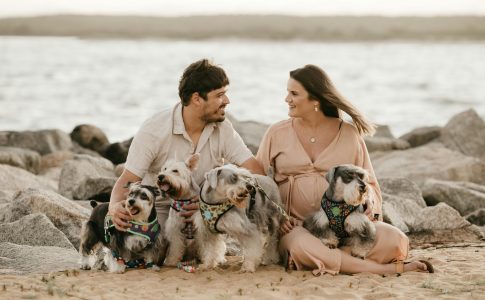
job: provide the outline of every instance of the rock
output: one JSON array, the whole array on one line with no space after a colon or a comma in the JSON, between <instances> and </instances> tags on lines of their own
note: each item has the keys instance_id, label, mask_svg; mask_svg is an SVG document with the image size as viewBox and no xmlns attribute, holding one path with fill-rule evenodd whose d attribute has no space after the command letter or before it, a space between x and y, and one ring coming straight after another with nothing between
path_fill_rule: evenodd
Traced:
<instances>
[{"instance_id":1,"label":"rock","mask_svg":"<svg viewBox=\"0 0 485 300\"><path fill-rule=\"evenodd\" d=\"M10 242L19 245L42 246L52 246L71 249L74 249L74 247L64 234L52 224L52 222L44 214L38 213L34 213L23 217L16 221L10 223L0 224L0 242Z\"/></svg>"},{"instance_id":2,"label":"rock","mask_svg":"<svg viewBox=\"0 0 485 300\"><path fill-rule=\"evenodd\" d=\"M382 193L383 201L383 217L384 221L399 228L402 231L406 233L414 231L420 231L415 226L417 216L423 208L416 203L416 201L384 193Z\"/></svg>"},{"instance_id":3,"label":"rock","mask_svg":"<svg viewBox=\"0 0 485 300\"><path fill-rule=\"evenodd\" d=\"M471 224L463 218L459 213L459 212L445 203L439 203L435 206L427 207L420 211L413 226L414 231L441 230L451 230L465 227Z\"/></svg>"},{"instance_id":4,"label":"rock","mask_svg":"<svg viewBox=\"0 0 485 300\"><path fill-rule=\"evenodd\" d=\"M457 210L460 214L464 216L480 208L485 208L485 186L467 182L457 182L445 181L430 179L425 181L422 191L424 199L428 205L435 205L441 202L446 203Z\"/></svg>"},{"instance_id":5,"label":"rock","mask_svg":"<svg viewBox=\"0 0 485 300\"><path fill-rule=\"evenodd\" d=\"M0 186L3 191L8 191L15 192L29 188L48 189L52 190L56 190L56 186L52 186L52 182L45 179L41 177L35 175L23 169L6 165L0 165Z\"/></svg>"},{"instance_id":6,"label":"rock","mask_svg":"<svg viewBox=\"0 0 485 300\"><path fill-rule=\"evenodd\" d=\"M24 169L34 174L38 174L40 167L40 157L39 153L31 150L19 148L11 147L0 146L0 164L6 164Z\"/></svg>"},{"instance_id":7,"label":"rock","mask_svg":"<svg viewBox=\"0 0 485 300\"><path fill-rule=\"evenodd\" d=\"M128 140L111 144L102 149L100 153L114 164L118 164L123 163L125 162L128 154L129 148L133 139L133 138L128 139Z\"/></svg>"},{"instance_id":8,"label":"rock","mask_svg":"<svg viewBox=\"0 0 485 300\"><path fill-rule=\"evenodd\" d=\"M385 151L398 150L402 150L410 148L410 146L408 142L403 140L393 138L381 137L366 137L364 138L368 151L368 152Z\"/></svg>"},{"instance_id":9,"label":"rock","mask_svg":"<svg viewBox=\"0 0 485 300\"><path fill-rule=\"evenodd\" d=\"M379 178L378 180L382 193L399 197L413 200L418 206L423 208L427 206L422 196L421 190L417 184L410 180L405 178L394 177L386 177L384 178Z\"/></svg>"},{"instance_id":10,"label":"rock","mask_svg":"<svg viewBox=\"0 0 485 300\"><path fill-rule=\"evenodd\" d=\"M11 131L4 131L0 132L0 146L6 146L30 149L31 150L36 151L42 155L58 151L67 150L72 147L71 139L67 133L55 129L53 130L25 131L21 132Z\"/></svg>"},{"instance_id":11,"label":"rock","mask_svg":"<svg viewBox=\"0 0 485 300\"><path fill-rule=\"evenodd\" d=\"M59 193L65 197L72 199L86 200L92 198L94 198L100 194L110 193L116 179L114 172L114 167L112 163L104 158L92 157L85 155L75 155L73 159L66 161L61 172L59 187ZM99 180L99 185L95 182Z\"/></svg>"},{"instance_id":12,"label":"rock","mask_svg":"<svg viewBox=\"0 0 485 300\"><path fill-rule=\"evenodd\" d=\"M466 156L459 152L453 151L445 147L439 143L430 143L422 146L402 151L379 152L371 154L371 158L377 178L388 177L405 177L422 186L428 178L450 181L467 181L479 184L485 184L485 162L477 158Z\"/></svg>"},{"instance_id":13,"label":"rock","mask_svg":"<svg viewBox=\"0 0 485 300\"><path fill-rule=\"evenodd\" d=\"M121 164L119 164L115 166L115 168L114 172L116 177L120 177L124 170L124 168L125 164L123 163Z\"/></svg>"},{"instance_id":14,"label":"rock","mask_svg":"<svg viewBox=\"0 0 485 300\"><path fill-rule=\"evenodd\" d=\"M378 125L376 128L376 133L375 131L374 137L382 137L394 139L395 138L391 131L389 126L387 125Z\"/></svg>"},{"instance_id":15,"label":"rock","mask_svg":"<svg viewBox=\"0 0 485 300\"><path fill-rule=\"evenodd\" d=\"M383 221L396 227L402 231L402 232L406 233L411 232L409 228L406 224L401 216L391 203L387 201L383 201L382 207L383 215Z\"/></svg>"},{"instance_id":16,"label":"rock","mask_svg":"<svg viewBox=\"0 0 485 300\"><path fill-rule=\"evenodd\" d=\"M7 274L11 275L37 273L46 273L54 271L58 271L78 268L79 255L74 249L46 246L36 246L18 245L11 243L0 243L0 274Z\"/></svg>"},{"instance_id":17,"label":"rock","mask_svg":"<svg viewBox=\"0 0 485 300\"><path fill-rule=\"evenodd\" d=\"M81 146L76 142L73 141L72 143L73 145L70 150L72 152L75 154L80 154L87 155L95 157L99 157L103 156L99 153L95 151L85 148Z\"/></svg>"},{"instance_id":18,"label":"rock","mask_svg":"<svg viewBox=\"0 0 485 300\"><path fill-rule=\"evenodd\" d=\"M398 138L406 141L413 147L417 147L428 143L440 137L442 128L438 126L430 126L428 127L423 127L417 128L408 133L407 133Z\"/></svg>"},{"instance_id":19,"label":"rock","mask_svg":"<svg viewBox=\"0 0 485 300\"><path fill-rule=\"evenodd\" d=\"M51 153L42 156L41 159L41 163L40 168L42 173L45 170L52 168L57 168L62 167L65 162L66 161L73 158L74 154L73 152L67 151L59 151Z\"/></svg>"},{"instance_id":20,"label":"rock","mask_svg":"<svg viewBox=\"0 0 485 300\"><path fill-rule=\"evenodd\" d=\"M469 222L476 225L481 226L485 226L485 208L481 208L469 214L465 217L467 220Z\"/></svg>"},{"instance_id":21,"label":"rock","mask_svg":"<svg viewBox=\"0 0 485 300\"><path fill-rule=\"evenodd\" d=\"M10 203L15 192L12 191L0 190L0 204Z\"/></svg>"},{"instance_id":22,"label":"rock","mask_svg":"<svg viewBox=\"0 0 485 300\"><path fill-rule=\"evenodd\" d=\"M99 153L105 146L109 144L109 140L103 131L99 128L93 125L86 124L82 124L75 127L70 135L71 139L76 142L82 147L90 149Z\"/></svg>"},{"instance_id":23,"label":"rock","mask_svg":"<svg viewBox=\"0 0 485 300\"><path fill-rule=\"evenodd\" d=\"M262 139L265 133L269 126L269 125L257 122L252 121L234 122L231 121L235 130L239 133L245 143L252 152L254 154L256 154Z\"/></svg>"},{"instance_id":24,"label":"rock","mask_svg":"<svg viewBox=\"0 0 485 300\"><path fill-rule=\"evenodd\" d=\"M478 227L474 225L470 225L465 227L452 230L441 230L425 231L409 233L408 236L410 240L411 249L418 245L427 244L438 244L440 245L448 243L473 242L481 242L484 236L482 230Z\"/></svg>"},{"instance_id":25,"label":"rock","mask_svg":"<svg viewBox=\"0 0 485 300\"><path fill-rule=\"evenodd\" d=\"M88 219L91 211L83 207L70 200L63 197L51 191L34 189L28 189L18 193L7 207L0 211L0 223L11 222L18 220L24 216L35 213L40 213L45 214L56 227L65 234L71 243L77 248L79 247L79 236L82 223Z\"/></svg>"},{"instance_id":26,"label":"rock","mask_svg":"<svg viewBox=\"0 0 485 300\"><path fill-rule=\"evenodd\" d=\"M485 160L485 121L479 116L475 110L471 109L458 114L451 118L449 122L445 126L442 131L441 140L445 146L451 149L462 153L468 156L476 157Z\"/></svg>"}]
</instances>

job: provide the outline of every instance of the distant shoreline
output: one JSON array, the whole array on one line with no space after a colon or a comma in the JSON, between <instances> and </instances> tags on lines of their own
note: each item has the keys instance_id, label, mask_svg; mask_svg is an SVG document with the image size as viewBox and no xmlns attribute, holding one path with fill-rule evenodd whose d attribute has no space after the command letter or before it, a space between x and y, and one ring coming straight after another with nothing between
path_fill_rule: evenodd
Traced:
<instances>
[{"instance_id":1,"label":"distant shoreline","mask_svg":"<svg viewBox=\"0 0 485 300\"><path fill-rule=\"evenodd\" d=\"M485 41L485 17L479 16L402 17L362 16L332 16L308 17L273 15L235 15L172 17L59 15L58 15L51 16L0 18L0 36L65 36L87 38L115 38L142 39L147 38L177 40L239 39L284 41L291 40L344 42L355 41Z\"/></svg>"}]
</instances>

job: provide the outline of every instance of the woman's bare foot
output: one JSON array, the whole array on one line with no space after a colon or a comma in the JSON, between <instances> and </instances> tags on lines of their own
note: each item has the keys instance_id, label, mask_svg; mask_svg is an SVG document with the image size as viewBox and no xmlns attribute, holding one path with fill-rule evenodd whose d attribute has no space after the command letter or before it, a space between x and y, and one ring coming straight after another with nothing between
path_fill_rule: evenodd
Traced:
<instances>
[{"instance_id":1,"label":"woman's bare foot","mask_svg":"<svg viewBox=\"0 0 485 300\"><path fill-rule=\"evenodd\" d=\"M412 271L419 271L431 273L434 273L434 268L429 262L421 260L420 261L406 262L408 263L401 262L397 262L393 264L395 268L393 273L401 274L402 273Z\"/></svg>"}]
</instances>

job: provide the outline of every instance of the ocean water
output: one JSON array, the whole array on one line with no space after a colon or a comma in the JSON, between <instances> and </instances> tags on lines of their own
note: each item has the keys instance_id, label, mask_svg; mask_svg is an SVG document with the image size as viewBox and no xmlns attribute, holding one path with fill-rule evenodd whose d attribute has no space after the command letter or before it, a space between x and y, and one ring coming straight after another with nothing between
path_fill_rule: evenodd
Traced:
<instances>
[{"instance_id":1,"label":"ocean water","mask_svg":"<svg viewBox=\"0 0 485 300\"><path fill-rule=\"evenodd\" d=\"M461 43L420 43L400 42L332 43L293 41L278 42L274 41L222 40L198 41L145 40L105 40L56 37L0 37L0 130L32 130L56 128L69 132L78 124L90 123L104 130L112 142L122 140L134 135L143 121L154 113L179 101L177 91L178 81L184 68L193 61L206 57L225 68L231 80L228 94L231 103L226 110L241 120L252 120L271 123L287 118L286 87L289 71L309 63L318 65L325 69L340 92L352 102L372 121L390 126L393 133L398 136L420 126L443 125L455 114L473 107L481 116L485 116L485 44L473 42Z\"/></svg>"}]
</instances>

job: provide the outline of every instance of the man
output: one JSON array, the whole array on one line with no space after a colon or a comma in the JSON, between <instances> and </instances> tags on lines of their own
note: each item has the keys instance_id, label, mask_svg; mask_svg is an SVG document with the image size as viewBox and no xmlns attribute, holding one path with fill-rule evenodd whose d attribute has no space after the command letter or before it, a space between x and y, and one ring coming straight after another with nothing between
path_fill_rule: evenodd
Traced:
<instances>
[{"instance_id":1,"label":"man","mask_svg":"<svg viewBox=\"0 0 485 300\"><path fill-rule=\"evenodd\" d=\"M118 179L111 194L109 209L115 227L119 230L125 230L129 225L130 216L122 204L126 197L126 183L143 180L144 184L156 185L158 174L163 163L169 159L184 160L193 153L200 153L200 158L198 168L194 174L196 181L200 184L203 180L204 173L218 165L222 161L233 163L248 169L254 173L263 174L263 170L232 125L225 117L225 108L230 102L226 94L229 81L223 69L211 63L205 58L189 65L185 70L179 82L179 94L181 101L174 107L163 111L146 120L135 136L130 147L124 171ZM160 224L164 224L168 214L170 204L167 200L155 204ZM198 203L193 203L184 207L184 216L191 216L198 208Z\"/></svg>"}]
</instances>

